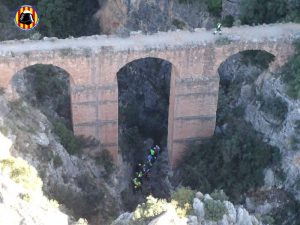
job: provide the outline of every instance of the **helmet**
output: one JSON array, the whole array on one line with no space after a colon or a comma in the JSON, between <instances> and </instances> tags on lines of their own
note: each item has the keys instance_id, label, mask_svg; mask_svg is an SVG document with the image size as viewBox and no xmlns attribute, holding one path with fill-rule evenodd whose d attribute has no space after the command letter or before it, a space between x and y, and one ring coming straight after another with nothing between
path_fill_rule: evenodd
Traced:
<instances>
[{"instance_id":1,"label":"helmet","mask_svg":"<svg viewBox=\"0 0 300 225\"><path fill-rule=\"evenodd\" d=\"M34 22L34 20L32 14L29 10L26 10L22 12L19 19L20 23L24 24L29 25Z\"/></svg>"}]
</instances>

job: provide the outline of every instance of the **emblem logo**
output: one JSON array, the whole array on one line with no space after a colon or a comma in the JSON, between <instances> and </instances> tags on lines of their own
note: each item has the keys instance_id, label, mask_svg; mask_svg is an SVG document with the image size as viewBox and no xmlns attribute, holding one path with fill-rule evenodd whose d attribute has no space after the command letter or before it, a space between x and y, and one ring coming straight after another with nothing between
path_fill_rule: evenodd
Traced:
<instances>
[{"instance_id":1,"label":"emblem logo","mask_svg":"<svg viewBox=\"0 0 300 225\"><path fill-rule=\"evenodd\" d=\"M34 28L38 25L39 19L39 17L36 9L29 5L24 5L20 7L19 7L16 13L15 18L15 23L20 29L25 30L30 30Z\"/></svg>"}]
</instances>

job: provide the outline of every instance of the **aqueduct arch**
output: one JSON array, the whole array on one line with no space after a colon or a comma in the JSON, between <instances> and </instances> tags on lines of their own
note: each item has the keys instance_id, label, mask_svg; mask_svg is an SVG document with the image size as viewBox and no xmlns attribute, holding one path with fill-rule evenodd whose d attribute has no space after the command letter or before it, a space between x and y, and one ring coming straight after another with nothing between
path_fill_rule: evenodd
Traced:
<instances>
[{"instance_id":1,"label":"aqueduct arch","mask_svg":"<svg viewBox=\"0 0 300 225\"><path fill-rule=\"evenodd\" d=\"M70 90L72 85L73 87L75 84L73 78L69 72L62 68L62 67L47 63L48 64L34 63L33 64L29 64L29 65L22 68L23 69L18 70L13 74L12 75L10 79L7 84L6 88L6 93L10 94L10 97L14 98L16 90L13 89L16 88L11 85L13 85L12 82L15 76L21 72L25 71L26 70L31 68L32 67L39 66L43 66L44 68L48 67L50 68L59 70L68 76L69 84L68 83ZM70 91L71 93L71 90Z\"/></svg>"},{"instance_id":2,"label":"aqueduct arch","mask_svg":"<svg viewBox=\"0 0 300 225\"><path fill-rule=\"evenodd\" d=\"M177 70L175 66L170 61L165 58L149 57L145 57L141 58L136 58L132 61L128 62L124 65L122 65L120 69L117 73L127 66L134 62L137 62L141 60L150 60L154 59L163 61L169 63L171 66L171 70L169 87L170 87L168 91L169 98L168 111L168 128L167 141L168 149L172 149L173 139L173 126L172 126L174 122L175 98L175 94L174 94L176 82L175 82L177 75ZM168 151L170 152L168 154L171 159L172 157L172 151ZM118 91L119 93L119 88Z\"/></svg>"},{"instance_id":3,"label":"aqueduct arch","mask_svg":"<svg viewBox=\"0 0 300 225\"><path fill-rule=\"evenodd\" d=\"M218 98L219 81L218 70L220 64L230 56L245 50L264 50L271 53L276 57L271 66L272 71L285 63L287 59L293 52L293 41L299 36L300 24L273 24L253 27L245 26L235 27L228 29L224 28L222 37L227 38L227 42L223 44L218 41L219 36L214 36L211 31L198 29L194 32L182 31L159 33L152 35L133 34L128 38L121 38L113 36L98 36L64 39L47 38L39 41L31 41L27 40L0 42L0 87L7 88L12 76L18 71L33 64L51 64L61 68L68 72L72 78L71 87L71 96L74 134L81 135L91 135L100 140L103 146L111 152L117 163L119 159L118 144L118 94L116 73L126 64L136 59L149 57L160 58L170 62L175 69L170 92L170 112L168 132L170 134L168 139L169 159L172 166L177 166L187 143L197 141L212 135L214 131Z\"/></svg>"}]
</instances>

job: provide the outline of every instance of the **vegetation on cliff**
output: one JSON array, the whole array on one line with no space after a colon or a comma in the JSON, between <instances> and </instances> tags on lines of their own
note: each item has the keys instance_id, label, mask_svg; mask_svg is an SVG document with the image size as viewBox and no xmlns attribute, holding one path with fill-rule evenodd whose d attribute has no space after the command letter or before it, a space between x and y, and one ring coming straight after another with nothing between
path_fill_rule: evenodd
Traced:
<instances>
[{"instance_id":1,"label":"vegetation on cliff","mask_svg":"<svg viewBox=\"0 0 300 225\"><path fill-rule=\"evenodd\" d=\"M283 70L281 74L282 80L286 83L287 87L287 94L291 97L296 99L300 99L300 39L294 43L296 51L295 52L294 56L290 58L286 65L283 68Z\"/></svg>"},{"instance_id":2,"label":"vegetation on cliff","mask_svg":"<svg viewBox=\"0 0 300 225\"><path fill-rule=\"evenodd\" d=\"M266 0L262 1L258 0L241 0L241 17L242 23L252 25L254 24L273 23L285 21L291 21L300 22L300 0Z\"/></svg>"},{"instance_id":3,"label":"vegetation on cliff","mask_svg":"<svg viewBox=\"0 0 300 225\"><path fill-rule=\"evenodd\" d=\"M265 143L263 136L254 129L251 124L244 120L245 107L238 99L242 85L254 83L256 75L250 75L246 76L242 74L228 78L228 76L221 77L217 115L217 126L216 131L213 137L204 141L199 145L191 145L185 159L185 163L182 170L183 175L183 184L192 188L207 192L211 192L215 189L223 189L233 200L238 201L243 199L243 194L252 188L260 187L263 183L264 179L264 169L273 165L278 165L281 158L279 150ZM247 66L255 65L258 71L263 71L271 60L269 56L262 53L247 51L240 55L239 62L247 68ZM271 114L277 119L281 121L285 119L287 111L287 106L281 101L277 99L265 99L262 109ZM280 111L274 109L275 106L280 106ZM259 65L255 62L262 58ZM271 101L270 104L265 101ZM225 66L226 70L229 68Z\"/></svg>"}]
</instances>

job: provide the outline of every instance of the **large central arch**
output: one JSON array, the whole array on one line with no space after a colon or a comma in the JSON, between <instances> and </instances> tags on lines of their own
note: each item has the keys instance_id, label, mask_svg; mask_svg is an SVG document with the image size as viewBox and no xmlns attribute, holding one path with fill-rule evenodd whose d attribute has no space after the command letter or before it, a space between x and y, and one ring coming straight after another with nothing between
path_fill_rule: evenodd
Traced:
<instances>
[{"instance_id":1,"label":"large central arch","mask_svg":"<svg viewBox=\"0 0 300 225\"><path fill-rule=\"evenodd\" d=\"M131 60L127 62L121 66L116 74L116 79L118 83L118 76L119 72L127 66L135 62L141 61L144 60L153 60L151 59L160 60L168 63L171 65L169 89L169 96L168 115L168 119L167 140L167 147L169 159L169 161L172 166L172 156L173 150L172 152L173 146L172 148L173 140L174 121L175 101L175 90L177 71L175 66L168 60L163 58L157 57L150 57L144 56L146 57L136 58ZM119 88L117 91L119 97ZM118 113L118 119L120 115ZM116 86L119 87L119 85ZM118 104L120 104L119 101Z\"/></svg>"}]
</instances>

